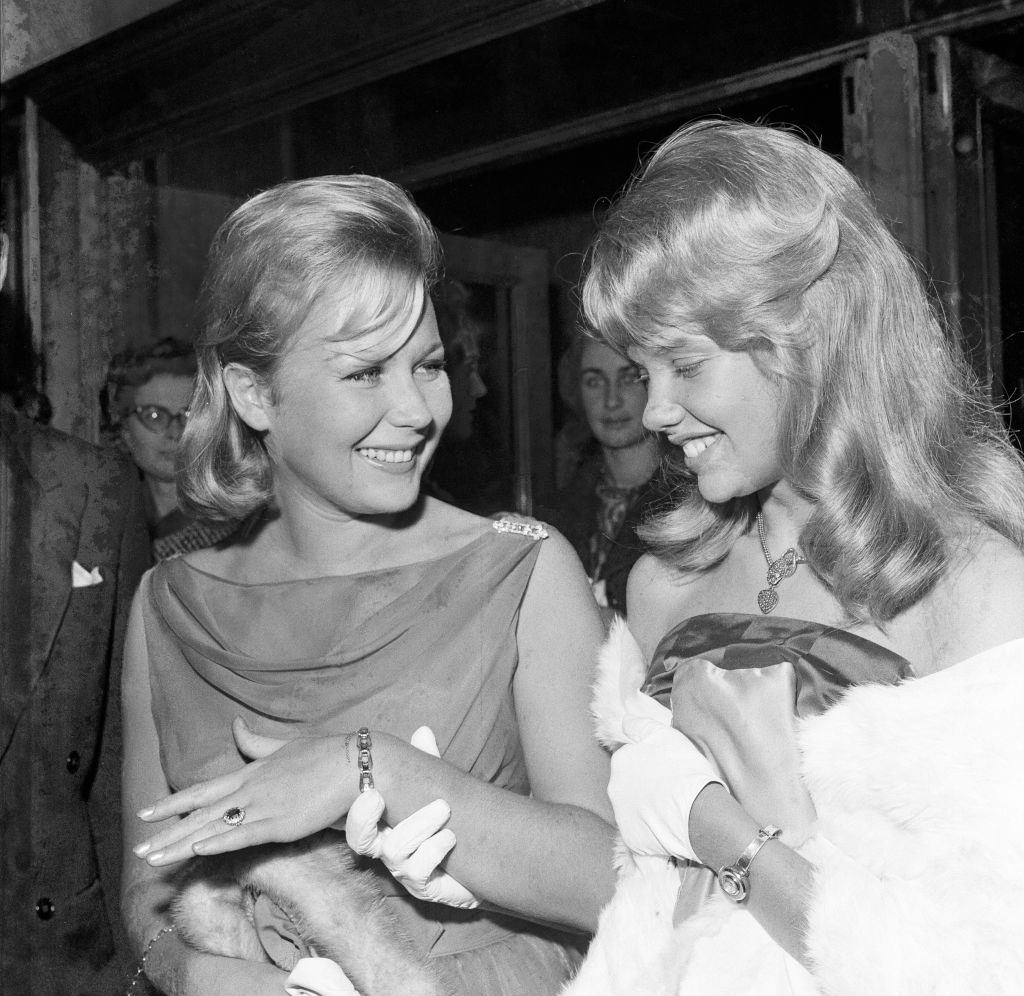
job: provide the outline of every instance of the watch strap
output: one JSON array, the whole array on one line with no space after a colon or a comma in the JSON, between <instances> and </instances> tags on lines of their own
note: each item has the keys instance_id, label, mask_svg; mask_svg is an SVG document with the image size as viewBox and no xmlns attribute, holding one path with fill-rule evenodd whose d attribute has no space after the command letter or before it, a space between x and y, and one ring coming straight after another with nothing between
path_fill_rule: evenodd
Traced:
<instances>
[{"instance_id":1,"label":"watch strap","mask_svg":"<svg viewBox=\"0 0 1024 996\"><path fill-rule=\"evenodd\" d=\"M770 824L761 828L734 864L721 867L717 874L718 883L728 897L738 903L744 902L749 895L750 888L749 877L749 867L763 846L769 841L778 837L782 832L779 827Z\"/></svg>"}]
</instances>

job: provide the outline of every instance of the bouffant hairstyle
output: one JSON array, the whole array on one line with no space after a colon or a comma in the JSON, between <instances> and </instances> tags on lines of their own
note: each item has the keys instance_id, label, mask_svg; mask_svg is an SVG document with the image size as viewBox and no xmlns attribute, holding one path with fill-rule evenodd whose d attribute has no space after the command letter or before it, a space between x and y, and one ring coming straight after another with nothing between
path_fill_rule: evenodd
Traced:
<instances>
[{"instance_id":1,"label":"bouffant hairstyle","mask_svg":"<svg viewBox=\"0 0 1024 996\"><path fill-rule=\"evenodd\" d=\"M214 238L201 297L202 327L196 341L198 372L189 421L182 436L180 492L182 506L198 517L211 520L241 519L269 504L273 492L272 468L261 435L249 427L234 411L221 374L227 364L245 365L275 396L275 373L292 335L325 292L340 293L344 310L338 339L350 339L383 328L419 305L436 278L440 257L439 243L431 225L404 190L389 181L361 174L314 178L280 184L247 200L228 217Z\"/></svg>"},{"instance_id":2,"label":"bouffant hairstyle","mask_svg":"<svg viewBox=\"0 0 1024 996\"><path fill-rule=\"evenodd\" d=\"M619 349L670 347L679 331L709 336L722 349L747 351L764 375L783 388L780 447L786 478L813 503L813 511L800 536L800 550L853 619L886 622L927 594L954 558L956 538L980 522L1024 546L1024 465L962 355L956 336L943 326L913 261L898 243L857 181L831 157L790 130L713 119L682 126L653 153L609 211L590 254L582 301L588 321ZM675 508L651 524L646 535L660 555L683 570L703 570L721 561L737 538L751 528L758 508L756 494L713 505L692 488Z\"/></svg>"}]
</instances>

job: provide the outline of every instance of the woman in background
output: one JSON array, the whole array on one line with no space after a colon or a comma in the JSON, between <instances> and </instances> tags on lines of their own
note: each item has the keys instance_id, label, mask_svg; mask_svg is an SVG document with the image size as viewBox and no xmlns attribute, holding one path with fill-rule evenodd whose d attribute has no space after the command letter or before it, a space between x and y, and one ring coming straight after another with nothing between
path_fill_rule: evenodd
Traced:
<instances>
[{"instance_id":1,"label":"woman in background","mask_svg":"<svg viewBox=\"0 0 1024 996\"><path fill-rule=\"evenodd\" d=\"M231 523L205 523L190 517L179 508L176 482L175 463L186 419L196 371L195 353L191 344L171 337L165 337L155 342L121 352L111 360L101 401L106 434L126 448L139 471L144 485L146 515L154 558L160 560L172 555L212 545L227 537L236 527Z\"/></svg>"},{"instance_id":2,"label":"woman in background","mask_svg":"<svg viewBox=\"0 0 1024 996\"><path fill-rule=\"evenodd\" d=\"M443 349L429 295L440 252L431 226L401 189L381 179L349 175L286 183L246 201L225 223L215 242L205 289L206 322L197 344L199 373L184 440L182 491L189 509L226 519L259 518L245 543L198 551L160 564L144 578L134 607L125 656L125 919L151 979L168 993L282 993L286 972L272 964L200 952L184 945L165 912L176 891L172 867L186 858L299 839L342 821L369 779L387 800L387 821L395 825L439 797L450 805L450 821L432 867L451 849L446 868L463 886L457 912L434 904L436 875L412 898L396 887L383 899L423 958L452 992L497 996L555 993L575 963L572 938L534 923L559 923L573 933L591 930L612 886L606 758L592 739L586 705L600 623L583 574L568 543L535 523L493 522L421 494L421 479L453 409ZM424 723L435 733L441 758L410 747L410 736ZM258 749L268 736L285 743L267 757Z\"/></svg>"},{"instance_id":3,"label":"woman in background","mask_svg":"<svg viewBox=\"0 0 1024 996\"><path fill-rule=\"evenodd\" d=\"M1024 807L1017 785L1024 760L1024 467L950 333L939 323L915 267L852 176L822 151L783 129L707 120L681 128L655 152L603 221L583 290L586 317L601 336L635 363L648 390L643 423L670 443L677 474L696 486L646 532L654 552L638 561L629 581L629 624L648 672L642 686L672 712L637 694L627 701L609 789L623 840L641 863L664 859L665 898L616 918L612 902L573 992L585 996L638 991L616 982L619 968L650 958L643 991L672 993L825 992L832 994L1017 993L1024 968L1024 854L1019 843ZM695 913L676 876L703 865L718 877L710 899ZM629 639L618 646L628 673Z\"/></svg>"},{"instance_id":4,"label":"woman in background","mask_svg":"<svg viewBox=\"0 0 1024 996\"><path fill-rule=\"evenodd\" d=\"M605 343L580 333L566 352L559 369L563 397L571 410L585 421L589 433L571 477L558 494L553 509L541 514L561 531L572 544L587 571L599 607L626 616L626 588L629 571L644 549L636 531L641 522L662 502L666 494L657 471L660 457L658 435L648 432L641 422L647 395L634 363Z\"/></svg>"}]
</instances>

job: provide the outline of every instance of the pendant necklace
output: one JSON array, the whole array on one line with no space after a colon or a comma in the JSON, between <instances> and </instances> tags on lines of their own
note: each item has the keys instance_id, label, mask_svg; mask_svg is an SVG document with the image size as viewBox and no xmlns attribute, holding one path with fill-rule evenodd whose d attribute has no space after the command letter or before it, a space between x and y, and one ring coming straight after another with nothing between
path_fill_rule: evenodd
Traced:
<instances>
[{"instance_id":1,"label":"pendant necklace","mask_svg":"<svg viewBox=\"0 0 1024 996\"><path fill-rule=\"evenodd\" d=\"M780 582L794 575L799 564L805 563L806 559L799 556L795 548L789 548L776 560L772 558L767 546L762 512L758 511L756 518L759 540L768 568L766 578L768 587L758 592L757 599L758 606L763 614L770 614L778 604L779 598L776 588Z\"/></svg>"}]
</instances>

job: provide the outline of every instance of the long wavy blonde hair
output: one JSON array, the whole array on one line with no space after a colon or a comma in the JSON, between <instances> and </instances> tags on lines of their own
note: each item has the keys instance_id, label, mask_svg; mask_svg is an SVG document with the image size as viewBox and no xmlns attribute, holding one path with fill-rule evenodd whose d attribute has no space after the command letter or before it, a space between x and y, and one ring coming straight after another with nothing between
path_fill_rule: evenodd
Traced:
<instances>
[{"instance_id":1,"label":"long wavy blonde hair","mask_svg":"<svg viewBox=\"0 0 1024 996\"><path fill-rule=\"evenodd\" d=\"M410 311L435 282L440 263L440 248L435 231L404 190L382 178L356 174L319 177L281 184L249 199L231 214L215 235L202 295L204 325L196 341L198 372L188 420L179 451L179 491L182 507L199 517L212 520L241 519L271 502L273 490L272 468L262 438L235 413L223 382L223 366L234 362L249 368L274 393L274 376L291 336L324 293L342 286L346 311L337 338L348 339L379 329Z\"/></svg>"},{"instance_id":2,"label":"long wavy blonde hair","mask_svg":"<svg viewBox=\"0 0 1024 996\"><path fill-rule=\"evenodd\" d=\"M582 304L596 332L618 348L670 346L678 331L707 335L722 349L747 351L767 378L785 386L780 445L786 478L814 504L800 538L800 549L852 618L885 622L919 600L948 568L959 541L981 522L1024 547L1024 464L965 361L955 335L944 328L912 260L897 242L856 180L831 157L788 130L712 119L681 127L654 152L611 209L590 252ZM645 534L659 555L683 570L703 570L723 560L737 538L751 528L757 509L756 495L712 505L684 482L685 470L676 466L680 499L674 508L649 524Z\"/></svg>"}]
</instances>

